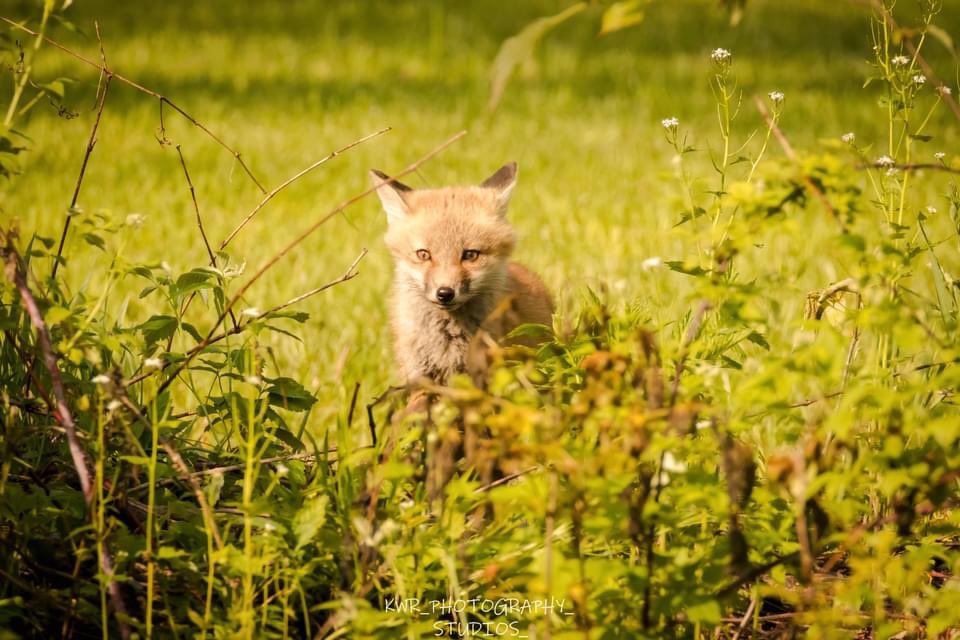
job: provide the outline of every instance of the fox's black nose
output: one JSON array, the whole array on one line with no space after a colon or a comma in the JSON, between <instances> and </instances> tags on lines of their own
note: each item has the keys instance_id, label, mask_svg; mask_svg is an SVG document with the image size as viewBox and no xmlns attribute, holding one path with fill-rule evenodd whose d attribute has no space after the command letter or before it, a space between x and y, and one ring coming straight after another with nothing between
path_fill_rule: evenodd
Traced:
<instances>
[{"instance_id":1,"label":"fox's black nose","mask_svg":"<svg viewBox=\"0 0 960 640\"><path fill-rule=\"evenodd\" d=\"M439 287L436 292L436 297L438 301L443 304L447 304L453 301L455 294L455 290L449 287Z\"/></svg>"}]
</instances>

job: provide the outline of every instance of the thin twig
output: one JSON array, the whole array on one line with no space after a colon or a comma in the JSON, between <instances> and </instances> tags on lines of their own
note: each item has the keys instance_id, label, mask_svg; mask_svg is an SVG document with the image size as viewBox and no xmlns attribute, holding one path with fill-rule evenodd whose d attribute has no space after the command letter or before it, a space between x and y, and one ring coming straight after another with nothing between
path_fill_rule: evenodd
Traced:
<instances>
[{"instance_id":1,"label":"thin twig","mask_svg":"<svg viewBox=\"0 0 960 640\"><path fill-rule=\"evenodd\" d=\"M243 160L240 153L228 145L217 135L183 109L163 95L119 74L109 70L106 66L98 63L78 53L47 36L43 36L23 25L5 16L0 16L0 20L19 30L35 36L40 36L44 41L86 64L95 68L115 79L141 92L158 99L167 104L232 155L261 192L266 194L266 190Z\"/></svg>"},{"instance_id":2,"label":"thin twig","mask_svg":"<svg viewBox=\"0 0 960 640\"><path fill-rule=\"evenodd\" d=\"M100 95L95 120L88 141L82 161L78 177L66 216L56 256L51 271L51 279L55 279L62 256L65 243L73 216L75 211L88 162L97 141L96 136L101 120L112 75L105 69L105 79L103 89Z\"/></svg>"},{"instance_id":3,"label":"thin twig","mask_svg":"<svg viewBox=\"0 0 960 640\"><path fill-rule=\"evenodd\" d=\"M527 469L510 474L480 487L476 488L474 491L475 494L488 492L492 489L507 483L515 479L536 471L542 468L538 465Z\"/></svg>"},{"instance_id":4,"label":"thin twig","mask_svg":"<svg viewBox=\"0 0 960 640\"><path fill-rule=\"evenodd\" d=\"M955 174L960 174L960 170L940 163L920 163L898 164L871 163L857 165L857 169L870 169L875 168L887 170L894 169L905 171L932 170L945 172Z\"/></svg>"},{"instance_id":5,"label":"thin twig","mask_svg":"<svg viewBox=\"0 0 960 640\"><path fill-rule=\"evenodd\" d=\"M351 149L365 142L381 135L391 130L391 127L385 127L356 140L328 154L289 178L266 194L247 216L233 229L221 243L219 249L223 250L232 240L261 209L281 191L297 180L311 172L315 169Z\"/></svg>"},{"instance_id":6,"label":"thin twig","mask_svg":"<svg viewBox=\"0 0 960 640\"><path fill-rule=\"evenodd\" d=\"M205 232L200 211L195 189L190 176L180 144L176 144L175 148L178 154L180 161L190 193L195 212L197 222L201 236L209 257L211 266L217 269L217 260ZM183 316L196 294L196 290L190 294L181 311L181 317ZM236 328L238 324L234 313L231 311L230 315L233 327ZM167 350L169 351L172 345L173 335L168 342Z\"/></svg>"},{"instance_id":7,"label":"thin twig","mask_svg":"<svg viewBox=\"0 0 960 640\"><path fill-rule=\"evenodd\" d=\"M347 419L347 424L348 428L352 424L357 401L361 385L360 381L357 381L354 387L349 407Z\"/></svg>"},{"instance_id":8,"label":"thin twig","mask_svg":"<svg viewBox=\"0 0 960 640\"><path fill-rule=\"evenodd\" d=\"M360 273L356 269L361 259L367 254L367 250L363 249L344 274L338 278L334 280L265 311L258 317L265 317L282 310L290 306L339 284L355 278ZM226 331L202 342L187 352L187 356L191 358L211 345L221 341L230 336L240 333L248 326L249 322L247 324L237 325ZM124 387L128 387L141 381L158 372L162 371L171 366L173 362L165 361L162 367L141 373L122 383Z\"/></svg>"},{"instance_id":9,"label":"thin twig","mask_svg":"<svg viewBox=\"0 0 960 640\"><path fill-rule=\"evenodd\" d=\"M752 615L757 604L757 599L755 597L751 599L750 603L739 624L734 634L731 638L731 640L738 640L745 629Z\"/></svg>"},{"instance_id":10,"label":"thin twig","mask_svg":"<svg viewBox=\"0 0 960 640\"><path fill-rule=\"evenodd\" d=\"M216 267L216 258L206 235L196 195L195 189L188 170L180 144L176 144L175 148L178 154L189 190L194 208L197 222L201 236L211 262L211 266Z\"/></svg>"},{"instance_id":11,"label":"thin twig","mask_svg":"<svg viewBox=\"0 0 960 640\"><path fill-rule=\"evenodd\" d=\"M791 562L799 557L799 552L794 552L778 557L761 565L752 567L739 575L735 578L727 585L715 593L716 599L723 599L737 591L745 583L750 582L762 576L775 567L785 563Z\"/></svg>"},{"instance_id":12,"label":"thin twig","mask_svg":"<svg viewBox=\"0 0 960 640\"><path fill-rule=\"evenodd\" d=\"M282 462L292 460L309 460L322 455L337 452L335 447L323 452L303 453L290 454L261 459L259 462L261 465L276 462ZM233 471L241 471L246 468L246 464L236 464L232 465L218 466L190 472L189 474L192 479L199 478L204 476L221 474ZM174 483L178 478L165 478L157 481L156 486L162 486ZM150 484L142 483L129 489L130 492L136 492L147 488ZM336 461L328 459L329 463ZM357 447L361 449L369 447Z\"/></svg>"},{"instance_id":13,"label":"thin twig","mask_svg":"<svg viewBox=\"0 0 960 640\"><path fill-rule=\"evenodd\" d=\"M467 131L461 131L447 140L424 156L393 176L381 179L360 193L340 203L302 232L277 253L265 262L239 289L229 300L206 336L178 365L170 377L158 386L156 393L158 395L168 388L180 373L191 364L194 357L214 339L218 327L222 324L228 313L247 291L255 283L272 267L324 224L348 207L374 191L394 178L406 175L447 148L465 135Z\"/></svg>"},{"instance_id":14,"label":"thin twig","mask_svg":"<svg viewBox=\"0 0 960 640\"><path fill-rule=\"evenodd\" d=\"M799 166L800 162L798 157L789 141L772 116L763 100L757 95L755 102L757 109L778 141L786 156L793 162ZM836 220L840 220L839 214L822 191L805 172L801 172L801 178L805 185L821 202L824 206Z\"/></svg>"},{"instance_id":15,"label":"thin twig","mask_svg":"<svg viewBox=\"0 0 960 640\"><path fill-rule=\"evenodd\" d=\"M218 549L223 549L223 542L214 517L213 512L206 497L187 464L179 452L167 438L160 436L159 441L182 479L186 481L192 488L204 518L206 526L211 532ZM151 424L147 418L144 411L138 408L123 392L117 395L121 401L149 430L161 428L156 424Z\"/></svg>"},{"instance_id":16,"label":"thin twig","mask_svg":"<svg viewBox=\"0 0 960 640\"><path fill-rule=\"evenodd\" d=\"M80 483L85 502L89 506L93 498L93 488L88 461L77 436L75 423L66 400L66 396L56 357L53 351L50 335L38 306L28 286L19 262L19 256L13 244L13 240L9 232L0 232L4 246L3 250L6 276L16 287L37 334L37 341L40 348L42 361L49 374L54 398L55 416L65 429L69 448Z\"/></svg>"},{"instance_id":17,"label":"thin twig","mask_svg":"<svg viewBox=\"0 0 960 640\"><path fill-rule=\"evenodd\" d=\"M216 523L213 512L205 495L183 458L168 439L161 437L160 442L165 451L180 475L191 487L206 521L206 525L211 532L218 549L223 549L223 541ZM157 424L151 428L160 428Z\"/></svg>"},{"instance_id":18,"label":"thin twig","mask_svg":"<svg viewBox=\"0 0 960 640\"><path fill-rule=\"evenodd\" d=\"M232 232L221 242L219 249L223 250L247 223L271 200L282 191L298 180L325 163L350 149L391 130L391 127L386 127L356 140L332 152L289 178L266 194L254 208ZM161 144L171 144L166 138L163 120L162 102L161 101L160 118L160 134L158 138ZM216 259L204 234L204 241L207 247L212 267L217 268ZM193 292L188 298L181 309L181 315L185 314L197 293ZM231 309L230 315L234 330L238 325L236 318ZM191 195L193 193L193 186L190 182ZM317 291L303 295L307 297ZM196 208L196 197L193 202ZM180 148L178 144L177 149L179 154ZM199 223L199 210L197 210L198 219ZM187 179L189 184L190 180L188 175ZM203 235L203 229L201 225L201 232ZM186 173L186 165L183 169ZM183 158L181 153L181 163Z\"/></svg>"},{"instance_id":19,"label":"thin twig","mask_svg":"<svg viewBox=\"0 0 960 640\"><path fill-rule=\"evenodd\" d=\"M66 394L56 356L53 350L50 335L39 308L28 286L12 236L9 232L0 232L6 276L17 288L26 311L37 334L37 342L41 352L41 359L49 375L55 402L55 418L64 427L68 446L88 510L94 497L94 489L87 457L79 441L75 424L67 401ZM102 572L108 582L108 588L122 637L130 638L130 630L125 621L127 614L120 583L114 580L113 561L108 547L104 544L99 559Z\"/></svg>"},{"instance_id":20,"label":"thin twig","mask_svg":"<svg viewBox=\"0 0 960 640\"><path fill-rule=\"evenodd\" d=\"M356 269L360 262L369 252L364 247L348 268L344 275L338 279L306 292L268 310L263 315L273 314L283 310L346 280L351 279L360 273Z\"/></svg>"},{"instance_id":21,"label":"thin twig","mask_svg":"<svg viewBox=\"0 0 960 640\"><path fill-rule=\"evenodd\" d=\"M368 426L371 436L372 442L376 445L377 438L376 435L376 422L373 413L374 408L389 396L398 392L407 390L408 386L393 386L386 388L382 393L369 403L366 406L368 422Z\"/></svg>"}]
</instances>

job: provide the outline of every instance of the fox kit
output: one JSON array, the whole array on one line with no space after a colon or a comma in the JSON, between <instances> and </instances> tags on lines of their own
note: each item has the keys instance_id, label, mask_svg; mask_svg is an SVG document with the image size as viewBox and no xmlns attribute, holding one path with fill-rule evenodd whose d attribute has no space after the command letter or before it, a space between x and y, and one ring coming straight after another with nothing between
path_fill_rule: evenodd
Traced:
<instances>
[{"instance_id":1,"label":"fox kit","mask_svg":"<svg viewBox=\"0 0 960 640\"><path fill-rule=\"evenodd\" d=\"M515 243L514 231L506 218L507 206L517 178L517 164L510 162L478 186L415 190L376 170L371 173L389 221L385 241L396 262L391 318L399 364L408 383L424 377L438 384L446 384L452 375L467 372L472 340L484 331L497 340L522 323L550 324L553 305L548 291L537 275L509 258Z\"/></svg>"}]
</instances>

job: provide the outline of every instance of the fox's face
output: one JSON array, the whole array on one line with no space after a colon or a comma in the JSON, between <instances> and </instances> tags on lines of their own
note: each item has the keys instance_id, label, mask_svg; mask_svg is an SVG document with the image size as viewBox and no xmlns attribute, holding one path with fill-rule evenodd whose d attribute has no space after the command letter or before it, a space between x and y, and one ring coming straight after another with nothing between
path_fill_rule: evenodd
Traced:
<instances>
[{"instance_id":1,"label":"fox's face","mask_svg":"<svg viewBox=\"0 0 960 640\"><path fill-rule=\"evenodd\" d=\"M445 309L455 310L483 293L503 289L506 280L507 260L514 246L514 232L505 217L510 196L516 181L517 167L514 162L502 168L478 187L451 187L439 189L414 190L377 171L372 172L373 179L379 186L377 191L388 217L388 229L385 240L395 259L400 283L410 291Z\"/></svg>"}]
</instances>

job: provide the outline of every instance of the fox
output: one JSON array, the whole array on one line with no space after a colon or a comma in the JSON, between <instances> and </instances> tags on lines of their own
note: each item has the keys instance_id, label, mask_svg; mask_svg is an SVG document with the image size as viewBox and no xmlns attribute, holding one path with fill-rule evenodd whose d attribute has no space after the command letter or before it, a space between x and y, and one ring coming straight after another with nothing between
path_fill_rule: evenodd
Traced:
<instances>
[{"instance_id":1,"label":"fox","mask_svg":"<svg viewBox=\"0 0 960 640\"><path fill-rule=\"evenodd\" d=\"M471 363L480 338L501 340L520 324L535 323L550 326L554 307L550 292L537 274L510 258L516 243L515 231L507 219L508 204L517 182L518 170L516 162L507 163L478 186L453 186L415 190L380 171L372 170L370 174L388 221L384 241L396 264L389 307L397 364L408 385L424 380L445 386L457 374L479 375Z\"/></svg>"}]
</instances>

